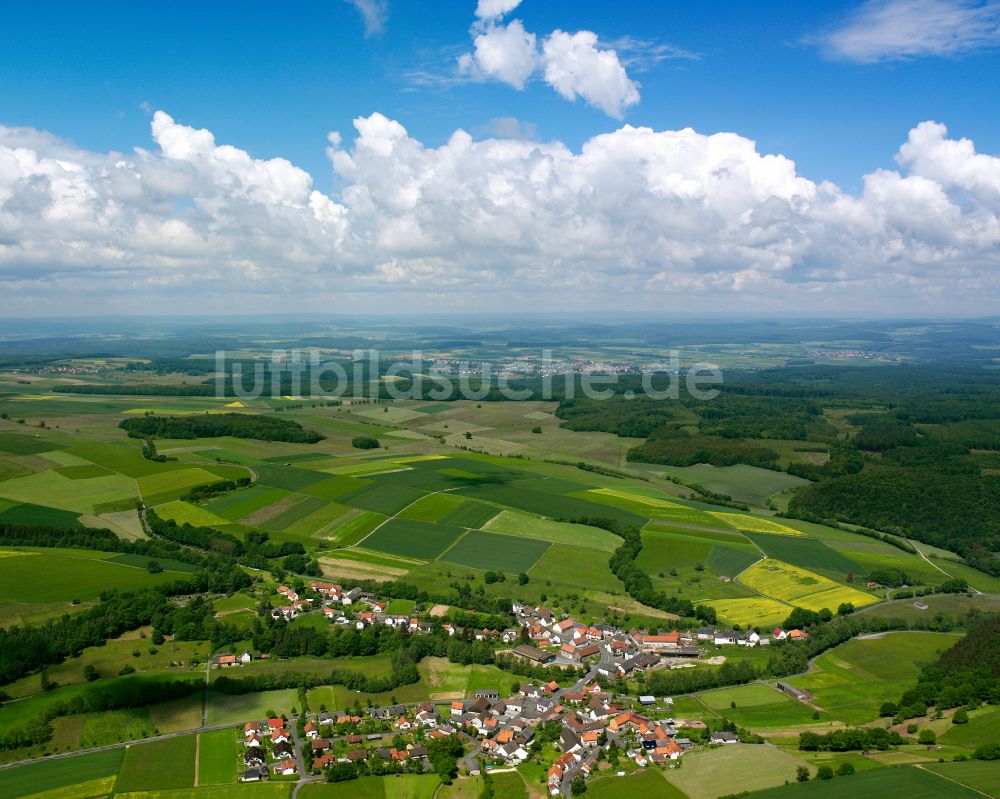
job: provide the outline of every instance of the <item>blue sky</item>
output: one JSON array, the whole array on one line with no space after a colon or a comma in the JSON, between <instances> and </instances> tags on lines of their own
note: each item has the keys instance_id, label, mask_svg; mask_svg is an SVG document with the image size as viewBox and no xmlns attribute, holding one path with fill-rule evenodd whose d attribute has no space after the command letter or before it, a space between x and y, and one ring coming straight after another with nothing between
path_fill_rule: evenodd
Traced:
<instances>
[{"instance_id":1,"label":"blue sky","mask_svg":"<svg viewBox=\"0 0 1000 799\"><path fill-rule=\"evenodd\" d=\"M425 70L446 77L456 55L468 49L473 3L407 1L390 3L383 32L367 37L361 15L347 3L330 0L274 11L273 4L247 3L237 12L227 4L177 2L163 5L98 3L13 4L5 9L0 64L3 124L43 128L91 149L129 149L148 140L148 115L139 107L145 102L261 157L283 156L308 169L321 183L330 171L323 152L327 130L349 131L353 117L377 111L398 120L427 145L442 142L458 127L477 133L497 117L514 117L535 124L540 138L557 138L575 147L595 133L613 129L615 121L585 104L556 102L546 84L534 80L522 93L500 84L419 85L412 73ZM944 120L953 134L971 137L983 151L1000 151L1000 55L995 51L870 65L830 58L806 42L840 23L859 4L783 2L643 3L535 0L516 9L530 30L590 29L612 43L627 37L674 47L698 58L668 58L635 71L643 99L623 120L657 129L692 127L701 132L734 131L757 141L763 152L780 152L795 160L802 175L854 187L862 173L892 164L892 156L908 129L924 119Z\"/></svg>"},{"instance_id":2,"label":"blue sky","mask_svg":"<svg viewBox=\"0 0 1000 799\"><path fill-rule=\"evenodd\" d=\"M217 144L233 145L257 160L286 159L312 176L314 188L340 203L343 189L358 182L351 169L332 169L327 132L339 131L349 152L356 118L379 114L404 126L409 138L428 149L445 146L458 128L478 139L516 134L540 142L557 142L576 154L586 141L628 125L666 132L692 127L701 137L724 131L755 142L758 154L779 154L795 163L795 175L816 184L828 180L853 197L864 192L864 176L881 169L900 170L894 157L915 126L930 119L948 125L941 141L972 140L976 153L1000 153L1000 39L996 4L959 0L890 0L816 3L786 2L611 3L586 0L496 0L502 13L474 16L476 2L422 2L418 0L328 0L322 3L266 4L10 4L0 30L0 125L44 131L94 157L109 151L157 150L149 134L153 111L164 111L180 126L211 131ZM545 43L555 30L594 32L598 45L587 52L612 52L637 98L621 100L620 116L582 91L566 100L546 77ZM537 65L519 89L479 59L474 37L503 31L515 21L537 42ZM32 287L24 281L28 258L0 251L0 263L21 277L18 286L42 305L71 286L66 274L102 276L97 261L39 275ZM996 251L989 241L969 259L970 291L981 293L996 275ZM682 262L687 273L691 255L650 266L634 287ZM802 275L781 265L785 285L812 281L804 255ZM447 253L423 251L438 279L446 268ZM344 256L330 273L357 275L364 265ZM400 262L414 255L388 246L378 259ZM937 178L961 206L968 189ZM175 208L207 207L192 195L175 198ZM498 265L470 257L467 268L482 274ZM698 269L717 274L720 254ZM633 261L647 266L652 256L638 252ZM455 65L464 52L471 58L463 71ZM551 269L551 253L537 255ZM352 230L371 230L370 220ZM772 190L786 202L789 192Z\"/></svg>"}]
</instances>

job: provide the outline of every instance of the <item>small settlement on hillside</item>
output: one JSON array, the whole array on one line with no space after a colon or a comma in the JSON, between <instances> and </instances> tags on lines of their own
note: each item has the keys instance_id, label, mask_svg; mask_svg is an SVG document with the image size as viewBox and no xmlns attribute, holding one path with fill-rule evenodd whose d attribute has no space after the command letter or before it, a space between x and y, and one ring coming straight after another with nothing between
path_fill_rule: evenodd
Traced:
<instances>
[{"instance_id":1,"label":"small settlement on hillside","mask_svg":"<svg viewBox=\"0 0 1000 799\"><path fill-rule=\"evenodd\" d=\"M580 775L586 779L609 750L641 767L674 762L694 745L678 729L705 729L702 722L672 718L672 699L640 696L637 704L643 711L617 703L601 680L615 680L656 668L686 668L718 646L756 647L787 639L803 639L808 635L800 630L740 631L710 627L680 631L625 630L606 623L584 624L565 616L557 618L549 609L515 603L512 608L518 627L466 630L439 619L388 613L389 601L355 587L312 580L300 593L285 585L277 590L285 602L269 611L274 618L289 621L307 613L320 613L332 623L360 629L381 624L415 635L429 634L437 623L447 634L495 642L512 654L538 665L561 666L583 676L573 685L523 683L506 697L496 690L478 690L475 697L438 704L433 701L366 708L360 715L324 713L300 717L298 734L308 743L298 757L287 719L278 718L246 723L243 781L254 781L273 775L289 776L304 771L319 773L338 763L353 763L381 773L386 769L428 770L426 741L458 735L466 746L465 766L475 773L480 764L518 766L541 748L535 738L541 729L559 754L548 769L547 786L552 796L567 792L569 781ZM245 651L215 657L217 667L235 668L264 655ZM726 744L740 741L734 731L713 731L709 744Z\"/></svg>"}]
</instances>

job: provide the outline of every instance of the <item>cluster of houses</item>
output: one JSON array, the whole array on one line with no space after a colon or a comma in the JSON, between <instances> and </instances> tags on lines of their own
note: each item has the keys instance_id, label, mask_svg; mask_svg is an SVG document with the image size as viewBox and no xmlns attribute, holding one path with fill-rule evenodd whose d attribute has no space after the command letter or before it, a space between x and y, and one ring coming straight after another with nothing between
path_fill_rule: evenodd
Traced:
<instances>
[{"instance_id":1,"label":"cluster of houses","mask_svg":"<svg viewBox=\"0 0 1000 799\"><path fill-rule=\"evenodd\" d=\"M554 682L543 686L524 684L515 693L501 699L497 691L478 691L475 700L451 702L448 728L463 728L479 740L480 755L489 762L516 767L530 757L532 744L541 724L559 722L558 748L561 753L548 771L547 784L551 796L560 795L565 784L579 774L586 778L597 766L597 762L611 744L615 744L622 756L632 760L641 768L653 763L667 764L680 758L691 741L677 737L677 730L669 720L654 721L614 703L612 695L595 682L576 690L565 691Z\"/></svg>"},{"instance_id":2,"label":"cluster of houses","mask_svg":"<svg viewBox=\"0 0 1000 799\"><path fill-rule=\"evenodd\" d=\"M556 618L548 608L530 607L515 602L512 609L531 643L515 647L514 653L541 665L577 665L589 659L597 659L601 676L625 676L635 671L641 671L660 665L662 656L679 661L698 658L705 653L703 647L710 644L717 646L735 645L749 647L768 645L773 641L804 640L809 637L805 631L776 628L768 634L751 629L743 631L712 627L705 627L694 630L651 633L644 630L624 630L605 623L587 625L568 618Z\"/></svg>"},{"instance_id":3,"label":"cluster of houses","mask_svg":"<svg viewBox=\"0 0 1000 799\"><path fill-rule=\"evenodd\" d=\"M241 782L255 782L272 775L293 775L298 773L292 736L283 719L273 718L263 722L247 722L244 726L244 749L243 760L246 768L241 775Z\"/></svg>"}]
</instances>

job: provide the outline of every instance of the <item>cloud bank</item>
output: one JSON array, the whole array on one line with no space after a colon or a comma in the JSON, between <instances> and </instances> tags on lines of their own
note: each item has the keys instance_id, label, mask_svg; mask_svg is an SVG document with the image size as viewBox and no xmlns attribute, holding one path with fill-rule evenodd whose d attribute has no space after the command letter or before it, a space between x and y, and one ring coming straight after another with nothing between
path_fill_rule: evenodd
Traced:
<instances>
[{"instance_id":1,"label":"cloud bank","mask_svg":"<svg viewBox=\"0 0 1000 799\"><path fill-rule=\"evenodd\" d=\"M340 189L335 197L315 189L311 175L284 159L258 159L158 110L150 124L154 146L124 154L87 151L37 129L0 127L0 310L9 313L133 303L137 297L159 297L158 310L205 307L239 312L253 296L277 310L301 308L352 310L412 308L415 299L427 310L534 310L557 307L718 310L764 313L777 310L990 311L1000 282L1000 158L977 152L971 140L950 138L944 125L925 121L911 131L895 157L899 168L866 174L859 195L802 177L788 157L759 153L754 142L734 133L701 134L691 129L658 131L629 125L588 139L577 153L558 141L541 143L520 137L476 139L459 129L440 147L425 147L398 122L377 113L356 119L350 142L332 132L328 152Z\"/></svg>"}]
</instances>

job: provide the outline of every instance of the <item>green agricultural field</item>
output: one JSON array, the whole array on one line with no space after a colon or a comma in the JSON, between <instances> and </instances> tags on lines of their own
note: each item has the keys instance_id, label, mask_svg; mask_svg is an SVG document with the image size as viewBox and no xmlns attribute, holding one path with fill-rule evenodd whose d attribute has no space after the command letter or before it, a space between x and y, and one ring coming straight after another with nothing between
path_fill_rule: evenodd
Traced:
<instances>
[{"instance_id":1,"label":"green agricultural field","mask_svg":"<svg viewBox=\"0 0 1000 799\"><path fill-rule=\"evenodd\" d=\"M319 508L300 519L290 524L285 528L284 532L297 535L304 535L316 538L322 538L331 530L338 526L338 521L349 514L357 514L358 510L338 503L322 500L323 504Z\"/></svg>"},{"instance_id":2,"label":"green agricultural field","mask_svg":"<svg viewBox=\"0 0 1000 799\"><path fill-rule=\"evenodd\" d=\"M712 542L692 536L656 529L646 529L642 535L643 547L637 561L638 565L648 573L654 573L675 568L691 568L694 564L707 562L714 546Z\"/></svg>"},{"instance_id":3,"label":"green agricultural field","mask_svg":"<svg viewBox=\"0 0 1000 799\"><path fill-rule=\"evenodd\" d=\"M78 520L79 514L75 512L28 503L17 503L4 501L6 507L0 511L0 524L18 524L31 525L35 524L73 529L82 529L83 525Z\"/></svg>"},{"instance_id":4,"label":"green agricultural field","mask_svg":"<svg viewBox=\"0 0 1000 799\"><path fill-rule=\"evenodd\" d=\"M176 500L157 507L156 512L161 518L174 521L182 525L186 523L195 526L214 526L226 524L230 521L201 507L180 500Z\"/></svg>"},{"instance_id":5,"label":"green agricultural field","mask_svg":"<svg viewBox=\"0 0 1000 799\"><path fill-rule=\"evenodd\" d=\"M725 688L703 692L699 696L702 702L711 709L717 711L728 711L731 707L731 703L735 702L738 708L782 704L788 700L787 696L768 686L758 683L748 685Z\"/></svg>"},{"instance_id":6,"label":"green agricultural field","mask_svg":"<svg viewBox=\"0 0 1000 799\"><path fill-rule=\"evenodd\" d=\"M198 782L199 786L210 785L221 785L234 783L236 779L236 769L240 747L237 737L237 731L232 729L223 729L199 734Z\"/></svg>"},{"instance_id":7,"label":"green agricultural field","mask_svg":"<svg viewBox=\"0 0 1000 799\"><path fill-rule=\"evenodd\" d=\"M77 796L105 795L113 789L124 754L123 748L38 763L0 771L0 795L8 799L18 799L46 791L69 790L74 792L65 794L65 799ZM108 781L103 791L78 793L72 786L89 785L97 781Z\"/></svg>"},{"instance_id":8,"label":"green agricultural field","mask_svg":"<svg viewBox=\"0 0 1000 799\"><path fill-rule=\"evenodd\" d=\"M24 455L37 454L60 448L56 444L30 434L7 432L0 432L0 451L16 455Z\"/></svg>"},{"instance_id":9,"label":"green agricultural field","mask_svg":"<svg viewBox=\"0 0 1000 799\"><path fill-rule=\"evenodd\" d=\"M339 518L336 524L332 526L328 536L342 546L351 546L363 540L386 520L386 516L370 511L365 511L358 509L352 509L352 511Z\"/></svg>"},{"instance_id":10,"label":"green agricultural field","mask_svg":"<svg viewBox=\"0 0 1000 799\"><path fill-rule=\"evenodd\" d=\"M405 485L380 483L362 488L340 497L339 501L345 504L391 516L396 514L422 497L424 493L416 489Z\"/></svg>"},{"instance_id":11,"label":"green agricultural field","mask_svg":"<svg viewBox=\"0 0 1000 799\"><path fill-rule=\"evenodd\" d=\"M424 497L400 513L398 518L430 522L439 522L448 514L465 504L465 500L461 497L446 493L436 493Z\"/></svg>"},{"instance_id":12,"label":"green agricultural field","mask_svg":"<svg viewBox=\"0 0 1000 799\"><path fill-rule=\"evenodd\" d=\"M944 560L933 558L931 561L952 577L966 579L972 588L985 593L1000 594L1000 578L996 577L960 563L949 560Z\"/></svg>"},{"instance_id":13,"label":"green agricultural field","mask_svg":"<svg viewBox=\"0 0 1000 799\"><path fill-rule=\"evenodd\" d=\"M463 528L404 519L390 519L362 541L365 547L407 557L431 560L436 558L465 532Z\"/></svg>"},{"instance_id":14,"label":"green agricultural field","mask_svg":"<svg viewBox=\"0 0 1000 799\"><path fill-rule=\"evenodd\" d=\"M84 723L80 737L80 748L90 748L156 736L157 730L150 720L147 708L136 708L90 713L84 716Z\"/></svg>"},{"instance_id":15,"label":"green agricultural field","mask_svg":"<svg viewBox=\"0 0 1000 799\"><path fill-rule=\"evenodd\" d=\"M105 558L105 562L131 566L146 570L151 559L151 557L133 553L121 553ZM193 574L198 571L198 567L192 564L168 558L155 559L165 571L177 572L183 574Z\"/></svg>"},{"instance_id":16,"label":"green agricultural field","mask_svg":"<svg viewBox=\"0 0 1000 799\"><path fill-rule=\"evenodd\" d=\"M755 564L739 575L740 582L761 594L811 610L817 611L827 608L835 611L841 603L852 603L857 609L875 603L879 600L871 594L839 584L823 576L774 559L768 558Z\"/></svg>"},{"instance_id":17,"label":"green agricultural field","mask_svg":"<svg viewBox=\"0 0 1000 799\"><path fill-rule=\"evenodd\" d=\"M474 568L501 570L515 574L528 571L539 559L551 545L549 542L479 531L471 531L443 554L439 558L447 562Z\"/></svg>"},{"instance_id":18,"label":"green agricultural field","mask_svg":"<svg viewBox=\"0 0 1000 799\"><path fill-rule=\"evenodd\" d=\"M749 532L745 534L771 558L802 568L844 574L851 572L859 576L865 573L865 569L853 560L817 539L806 537L797 537Z\"/></svg>"},{"instance_id":19,"label":"green agricultural field","mask_svg":"<svg viewBox=\"0 0 1000 799\"><path fill-rule=\"evenodd\" d=\"M387 775L383 777L364 777L346 782L336 783L314 783L303 786L298 795L304 799L432 799L441 782L435 774L422 775L404 774L402 775Z\"/></svg>"},{"instance_id":20,"label":"green agricultural field","mask_svg":"<svg viewBox=\"0 0 1000 799\"><path fill-rule=\"evenodd\" d=\"M293 525L308 517L326 506L329 502L323 498L313 497L303 497L299 502L270 519L263 526L267 529L280 532L286 531Z\"/></svg>"},{"instance_id":21,"label":"green agricultural field","mask_svg":"<svg viewBox=\"0 0 1000 799\"><path fill-rule=\"evenodd\" d=\"M985 712L975 711L970 714L970 721L966 724L957 725L953 723L944 734L939 736L941 742L949 745L962 746L974 749L981 744L988 743L1000 743L1000 710L990 709Z\"/></svg>"},{"instance_id":22,"label":"green agricultural field","mask_svg":"<svg viewBox=\"0 0 1000 799\"><path fill-rule=\"evenodd\" d=\"M704 603L716 609L720 620L726 623L747 626L755 626L763 628L776 626L784 622L792 610L792 606L773 599L757 596L742 598L714 600Z\"/></svg>"},{"instance_id":23,"label":"green agricultural field","mask_svg":"<svg viewBox=\"0 0 1000 799\"><path fill-rule=\"evenodd\" d=\"M623 777L610 776L596 776L588 781L586 796L590 799L620 799L625 796L636 797L647 797L659 799L686 799L687 795L666 779L663 772L657 768L648 768Z\"/></svg>"},{"instance_id":24,"label":"green agricultural field","mask_svg":"<svg viewBox=\"0 0 1000 799\"><path fill-rule=\"evenodd\" d=\"M142 496L147 504L156 504L173 499L177 499L194 486L217 482L219 478L214 474L204 469L197 467L168 471L137 478L136 483Z\"/></svg>"},{"instance_id":25,"label":"green agricultural field","mask_svg":"<svg viewBox=\"0 0 1000 799\"><path fill-rule=\"evenodd\" d=\"M737 544L715 544L710 551L707 564L711 570L721 575L732 577L738 574L760 559L759 553L751 548L747 548Z\"/></svg>"},{"instance_id":26,"label":"green agricultural field","mask_svg":"<svg viewBox=\"0 0 1000 799\"><path fill-rule=\"evenodd\" d=\"M552 544L537 563L528 572L532 584L539 583L543 586L547 580L575 590L614 592L621 593L625 590L622 583L608 568L608 555L606 551L561 544Z\"/></svg>"},{"instance_id":27,"label":"green agricultural field","mask_svg":"<svg viewBox=\"0 0 1000 799\"><path fill-rule=\"evenodd\" d=\"M277 464L258 464L254 468L258 475L259 484L291 491L299 491L328 479L329 475L322 472L312 471L302 468Z\"/></svg>"},{"instance_id":28,"label":"green agricultural field","mask_svg":"<svg viewBox=\"0 0 1000 799\"><path fill-rule=\"evenodd\" d=\"M680 503L664 498L658 498L636 493L610 488L595 488L586 491L586 499L614 505L630 510L636 510L641 515L648 515L657 509L673 510L684 506Z\"/></svg>"},{"instance_id":29,"label":"green agricultural field","mask_svg":"<svg viewBox=\"0 0 1000 799\"><path fill-rule=\"evenodd\" d=\"M846 796L856 799L914 799L926 797L937 799L981 799L983 794L924 769L911 766L899 766L868 771L830 780L819 780L766 790L751 794L753 799L842 799ZM693 793L691 799L698 799Z\"/></svg>"},{"instance_id":30,"label":"green agricultural field","mask_svg":"<svg viewBox=\"0 0 1000 799\"><path fill-rule=\"evenodd\" d=\"M135 478L188 468L182 464L157 462L146 459L142 456L138 443L116 444L92 442L85 442L74 446L68 450L71 454L129 477Z\"/></svg>"},{"instance_id":31,"label":"green agricultural field","mask_svg":"<svg viewBox=\"0 0 1000 799\"><path fill-rule=\"evenodd\" d=\"M801 758L771 746L759 745L731 744L721 748L685 754L683 768L669 772L668 781L683 791L691 799L716 799L720 796L747 791L753 791L780 785L787 781L795 781L796 768L806 763Z\"/></svg>"},{"instance_id":32,"label":"green agricultural field","mask_svg":"<svg viewBox=\"0 0 1000 799\"><path fill-rule=\"evenodd\" d=\"M134 498L136 494L135 483L127 477L117 474L87 479L72 479L52 469L0 482L0 497L18 502L31 503L81 513L95 513L97 506L110 502Z\"/></svg>"},{"instance_id":33,"label":"green agricultural field","mask_svg":"<svg viewBox=\"0 0 1000 799\"><path fill-rule=\"evenodd\" d=\"M230 521L234 521L248 516L268 506L281 501L290 496L289 492L280 489L258 485L235 491L212 500L206 504L205 509L212 513Z\"/></svg>"},{"instance_id":34,"label":"green agricultural field","mask_svg":"<svg viewBox=\"0 0 1000 799\"><path fill-rule=\"evenodd\" d=\"M621 538L601 528L555 521L516 511L504 510L488 521L482 529L502 534L589 548L611 553L621 544Z\"/></svg>"},{"instance_id":35,"label":"green agricultural field","mask_svg":"<svg viewBox=\"0 0 1000 799\"><path fill-rule=\"evenodd\" d=\"M751 532L768 533L776 535L801 536L805 535L800 531L776 521L746 514L716 511L709 511L710 515L730 526L739 530Z\"/></svg>"},{"instance_id":36,"label":"green agricultural field","mask_svg":"<svg viewBox=\"0 0 1000 799\"><path fill-rule=\"evenodd\" d=\"M444 523L469 528L481 528L497 515L500 509L494 506L472 500L464 500L461 505L450 512L440 520Z\"/></svg>"},{"instance_id":37,"label":"green agricultural field","mask_svg":"<svg viewBox=\"0 0 1000 799\"><path fill-rule=\"evenodd\" d=\"M552 518L609 517L624 523L641 527L646 521L645 517L612 506L554 493L535 491L513 484L506 485L482 485L461 489L463 494L542 516Z\"/></svg>"},{"instance_id":38,"label":"green agricultural field","mask_svg":"<svg viewBox=\"0 0 1000 799\"><path fill-rule=\"evenodd\" d=\"M811 673L787 680L794 686L815 694L814 703L838 719L850 724L863 724L877 719L880 705L886 701L894 701L913 684L923 665L935 661L937 652L951 647L958 638L953 635L924 632L899 632L886 634L882 637L850 640L821 655L815 660Z\"/></svg>"},{"instance_id":39,"label":"green agricultural field","mask_svg":"<svg viewBox=\"0 0 1000 799\"><path fill-rule=\"evenodd\" d=\"M728 495L738 501L762 506L768 497L786 490L793 489L809 481L781 472L741 464L725 467L718 467L707 464L697 464L689 467L666 467L661 472L669 477L675 477L685 482L700 485L710 491Z\"/></svg>"},{"instance_id":40,"label":"green agricultural field","mask_svg":"<svg viewBox=\"0 0 1000 799\"><path fill-rule=\"evenodd\" d=\"M273 782L208 786L204 787L166 790L150 790L134 792L117 792L114 799L289 799L295 784L294 782L277 780Z\"/></svg>"},{"instance_id":41,"label":"green agricultural field","mask_svg":"<svg viewBox=\"0 0 1000 799\"><path fill-rule=\"evenodd\" d=\"M113 472L95 464L86 464L61 467L55 469L58 473L70 479L82 480L111 475Z\"/></svg>"},{"instance_id":42,"label":"green agricultural field","mask_svg":"<svg viewBox=\"0 0 1000 799\"><path fill-rule=\"evenodd\" d=\"M283 713L287 714L294 707L298 706L297 690L293 689L279 689L242 695L228 695L210 691L208 695L208 705L207 724L211 726L222 724L235 724L258 718L263 718L269 709L279 714Z\"/></svg>"},{"instance_id":43,"label":"green agricultural field","mask_svg":"<svg viewBox=\"0 0 1000 799\"><path fill-rule=\"evenodd\" d=\"M867 608L860 612L892 618L900 618L910 622L922 619L932 620L939 613L950 616L961 616L974 609L990 613L1000 612L1000 597L983 595L968 596L964 594L952 595L939 594L898 600L875 607ZM927 605L927 609L922 609L915 606L914 601Z\"/></svg>"},{"instance_id":44,"label":"green agricultural field","mask_svg":"<svg viewBox=\"0 0 1000 799\"><path fill-rule=\"evenodd\" d=\"M119 795L123 792L192 787L194 783L195 734L132 746L127 748L118 778L116 791Z\"/></svg>"},{"instance_id":45,"label":"green agricultural field","mask_svg":"<svg viewBox=\"0 0 1000 799\"><path fill-rule=\"evenodd\" d=\"M967 761L955 763L932 764L925 767L930 771L941 776L980 792L988 796L1000 797L1000 770L995 762L983 761Z\"/></svg>"},{"instance_id":46,"label":"green agricultural field","mask_svg":"<svg viewBox=\"0 0 1000 799\"><path fill-rule=\"evenodd\" d=\"M17 604L29 599L34 602L69 602L74 599L94 600L110 586L127 591L176 580L178 576L173 573L148 574L146 569L112 563L106 560L80 557L65 550L53 549L42 552L19 552L8 549L0 549L0 604ZM31 585L30 596L25 595L25 585ZM115 553L108 553L102 557L113 557Z\"/></svg>"}]
</instances>

